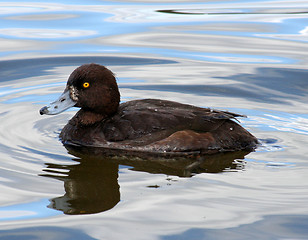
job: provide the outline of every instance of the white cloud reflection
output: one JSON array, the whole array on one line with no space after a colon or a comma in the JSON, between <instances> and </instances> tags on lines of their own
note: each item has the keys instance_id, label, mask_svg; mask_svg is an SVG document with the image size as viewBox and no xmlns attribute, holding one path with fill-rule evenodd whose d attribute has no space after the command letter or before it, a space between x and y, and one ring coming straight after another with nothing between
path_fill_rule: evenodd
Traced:
<instances>
[{"instance_id":1,"label":"white cloud reflection","mask_svg":"<svg viewBox=\"0 0 308 240\"><path fill-rule=\"evenodd\" d=\"M47 29L37 29L15 28L7 28L5 29L0 29L0 35L9 36L18 38L29 39L56 39L71 38L75 38L91 36L96 34L98 32L91 30L79 30L77 29L73 30Z\"/></svg>"},{"instance_id":2,"label":"white cloud reflection","mask_svg":"<svg viewBox=\"0 0 308 240\"><path fill-rule=\"evenodd\" d=\"M45 21L60 20L67 19L76 18L79 16L76 14L31 14L27 15L18 15L7 17L4 19L13 20L32 21Z\"/></svg>"}]
</instances>

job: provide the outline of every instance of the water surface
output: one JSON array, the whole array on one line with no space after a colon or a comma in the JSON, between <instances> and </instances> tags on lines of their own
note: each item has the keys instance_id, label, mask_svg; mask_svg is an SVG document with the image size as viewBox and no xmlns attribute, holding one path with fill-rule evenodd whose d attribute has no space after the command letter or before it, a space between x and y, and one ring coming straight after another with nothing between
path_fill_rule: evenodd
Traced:
<instances>
[{"instance_id":1,"label":"water surface","mask_svg":"<svg viewBox=\"0 0 308 240\"><path fill-rule=\"evenodd\" d=\"M307 239L308 233L308 166L307 159L308 123L307 104L308 86L307 77L308 1L146 1L59 1L20 1L0 2L0 143L0 239L218 239ZM121 92L121 101L144 98L161 98L200 106L232 111L247 115L240 123L263 142L262 146L248 155L213 159L189 172L185 171L188 162L177 162L172 164L119 161L74 155L66 150L58 140L58 134L77 109L73 109L57 116L40 116L37 110L54 99L63 91L68 76L78 65L93 62L105 65L115 72Z\"/></svg>"}]
</instances>

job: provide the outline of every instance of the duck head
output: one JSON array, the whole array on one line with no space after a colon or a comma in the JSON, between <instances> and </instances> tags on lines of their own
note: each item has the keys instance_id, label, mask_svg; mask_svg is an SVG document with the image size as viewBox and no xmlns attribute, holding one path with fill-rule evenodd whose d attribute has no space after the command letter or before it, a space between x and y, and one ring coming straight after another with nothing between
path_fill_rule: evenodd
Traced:
<instances>
[{"instance_id":1,"label":"duck head","mask_svg":"<svg viewBox=\"0 0 308 240\"><path fill-rule=\"evenodd\" d=\"M105 117L114 114L117 110L120 100L120 95L114 74L107 68L101 65L90 63L92 64L84 64L73 71L69 77L65 90L57 100L40 109L40 114L54 115L60 113L73 106L81 108L84 112L89 112L100 115Z\"/></svg>"}]
</instances>

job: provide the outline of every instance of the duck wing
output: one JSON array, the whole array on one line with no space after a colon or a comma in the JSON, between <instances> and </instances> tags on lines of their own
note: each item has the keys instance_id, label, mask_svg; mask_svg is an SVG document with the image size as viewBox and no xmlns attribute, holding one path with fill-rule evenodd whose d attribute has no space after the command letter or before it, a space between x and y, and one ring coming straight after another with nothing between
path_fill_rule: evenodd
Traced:
<instances>
[{"instance_id":1,"label":"duck wing","mask_svg":"<svg viewBox=\"0 0 308 240\"><path fill-rule=\"evenodd\" d=\"M245 117L244 115L223 111L215 110L207 108L202 108L186 104L163 100L151 99L145 99L126 102L121 104L117 113L112 117L103 122L101 127L107 141L121 141L132 140L141 138L143 139L142 144L144 144L145 138L148 138L148 142L155 141L166 137L178 131L185 130L192 130L198 132L212 132L218 129L224 122L229 121L238 117ZM237 125L233 120L232 122Z\"/></svg>"}]
</instances>

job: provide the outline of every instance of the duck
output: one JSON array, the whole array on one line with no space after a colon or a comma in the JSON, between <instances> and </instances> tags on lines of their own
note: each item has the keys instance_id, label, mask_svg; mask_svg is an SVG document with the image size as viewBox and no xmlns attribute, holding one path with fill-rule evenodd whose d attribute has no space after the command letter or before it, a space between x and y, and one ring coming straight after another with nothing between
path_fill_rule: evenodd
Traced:
<instances>
[{"instance_id":1,"label":"duck","mask_svg":"<svg viewBox=\"0 0 308 240\"><path fill-rule=\"evenodd\" d=\"M191 153L208 154L236 151L253 151L258 145L258 139L239 124L237 118L247 116L231 112L199 107L167 100L155 99L138 99L120 103L120 94L114 73L105 66L94 63L82 65L74 70L69 77L64 91L57 100L43 107L39 111L41 115L53 115L58 114L72 107L80 108L78 112L69 120L60 133L59 138L65 146L73 146L92 147L116 151L164 154L187 154Z\"/></svg>"}]
</instances>

